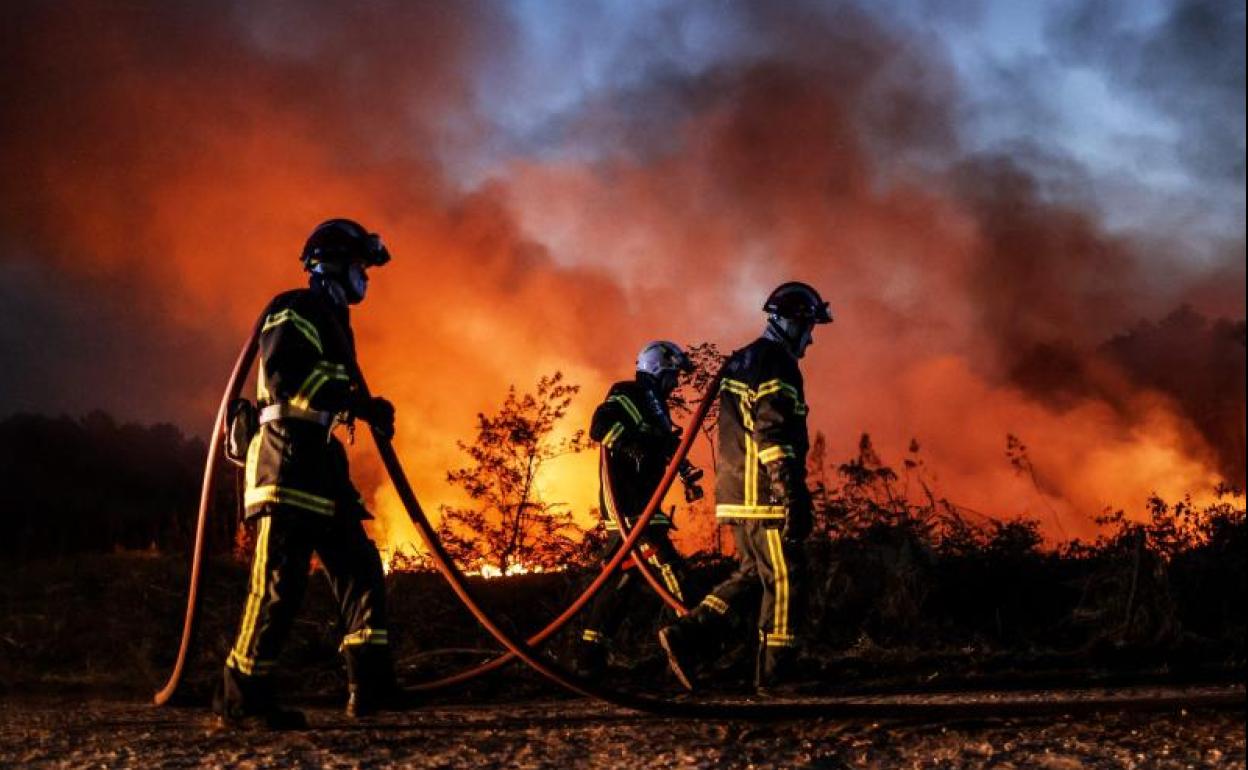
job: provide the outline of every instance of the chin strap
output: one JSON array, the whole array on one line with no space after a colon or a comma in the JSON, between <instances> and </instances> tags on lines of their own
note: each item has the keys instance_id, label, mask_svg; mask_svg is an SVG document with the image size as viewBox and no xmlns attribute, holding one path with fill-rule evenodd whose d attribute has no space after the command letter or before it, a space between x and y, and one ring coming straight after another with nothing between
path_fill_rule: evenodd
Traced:
<instances>
[{"instance_id":1,"label":"chin strap","mask_svg":"<svg viewBox=\"0 0 1248 770\"><path fill-rule=\"evenodd\" d=\"M788 351L795 355L800 339L793 339L776 319L773 317L768 319L766 328L764 332L764 336L785 346Z\"/></svg>"},{"instance_id":2,"label":"chin strap","mask_svg":"<svg viewBox=\"0 0 1248 770\"><path fill-rule=\"evenodd\" d=\"M337 305L346 308L349 304L345 288L336 277L320 269L320 264L312 269L310 282L312 287L323 292Z\"/></svg>"}]
</instances>

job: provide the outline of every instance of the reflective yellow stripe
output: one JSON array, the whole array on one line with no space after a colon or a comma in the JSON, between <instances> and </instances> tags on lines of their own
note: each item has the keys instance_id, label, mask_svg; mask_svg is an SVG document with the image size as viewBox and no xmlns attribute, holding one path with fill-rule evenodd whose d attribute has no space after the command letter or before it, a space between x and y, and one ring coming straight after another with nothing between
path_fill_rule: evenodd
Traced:
<instances>
[{"instance_id":1,"label":"reflective yellow stripe","mask_svg":"<svg viewBox=\"0 0 1248 770\"><path fill-rule=\"evenodd\" d=\"M787 396L793 401L795 414L806 415L809 410L807 405L800 398L799 393L796 387L779 379L774 379L760 385L756 390L754 396L756 401L774 393L782 393Z\"/></svg>"},{"instance_id":2,"label":"reflective yellow stripe","mask_svg":"<svg viewBox=\"0 0 1248 770\"><path fill-rule=\"evenodd\" d=\"M791 635L781 635L772 633L764 635L764 640L767 647L776 648L785 648L795 646L796 642L796 637Z\"/></svg>"},{"instance_id":3,"label":"reflective yellow stripe","mask_svg":"<svg viewBox=\"0 0 1248 770\"><path fill-rule=\"evenodd\" d=\"M349 378L344 365L321 361L316 364L290 402L292 406L302 409L311 409L311 401L326 382L333 380L347 382Z\"/></svg>"},{"instance_id":4,"label":"reflective yellow stripe","mask_svg":"<svg viewBox=\"0 0 1248 770\"><path fill-rule=\"evenodd\" d=\"M666 587L671 594L678 599L683 600L679 583L670 565L661 560L657 554L652 554L648 561L659 570L662 576Z\"/></svg>"},{"instance_id":5,"label":"reflective yellow stripe","mask_svg":"<svg viewBox=\"0 0 1248 770\"><path fill-rule=\"evenodd\" d=\"M725 379L721 382L720 391L727 391L748 400L752 400L752 392L748 385L742 381L729 379Z\"/></svg>"},{"instance_id":6,"label":"reflective yellow stripe","mask_svg":"<svg viewBox=\"0 0 1248 770\"><path fill-rule=\"evenodd\" d=\"M230 659L235 661L239 670L246 674L251 674L255 663L248 653L254 634L255 623L267 592L267 566L269 535L271 527L271 516L265 516L260 519L257 531L257 536L247 600L239 633Z\"/></svg>"},{"instance_id":7,"label":"reflective yellow stripe","mask_svg":"<svg viewBox=\"0 0 1248 770\"><path fill-rule=\"evenodd\" d=\"M721 382L720 389L738 396L752 406L760 399L778 393L782 393L790 398L795 404L795 411L799 414L805 414L808 410L807 406L800 398L796 387L779 379L774 379L763 383L756 388L750 388L748 384L739 380L726 379Z\"/></svg>"},{"instance_id":8,"label":"reflective yellow stripe","mask_svg":"<svg viewBox=\"0 0 1248 770\"><path fill-rule=\"evenodd\" d=\"M636 423L640 425L644 422L641 412L632 401L629 397L621 394L617 394L608 398L608 401L614 401L620 404Z\"/></svg>"},{"instance_id":9,"label":"reflective yellow stripe","mask_svg":"<svg viewBox=\"0 0 1248 770\"><path fill-rule=\"evenodd\" d=\"M257 402L264 403L270 401L270 395L265 374L264 367L260 365L257 372Z\"/></svg>"},{"instance_id":10,"label":"reflective yellow stripe","mask_svg":"<svg viewBox=\"0 0 1248 770\"><path fill-rule=\"evenodd\" d=\"M766 396L779 392L789 396L795 402L800 403L799 395L796 387L779 379L773 379L760 384L755 390L755 399L760 399Z\"/></svg>"},{"instance_id":11,"label":"reflective yellow stripe","mask_svg":"<svg viewBox=\"0 0 1248 770\"><path fill-rule=\"evenodd\" d=\"M729 613L729 605L723 600L713 594L707 594L700 603L705 606L721 615Z\"/></svg>"},{"instance_id":12,"label":"reflective yellow stripe","mask_svg":"<svg viewBox=\"0 0 1248 770\"><path fill-rule=\"evenodd\" d=\"M352 633L344 635L339 649L349 647L365 645L388 645L388 634L386 629L377 629L366 627Z\"/></svg>"},{"instance_id":13,"label":"reflective yellow stripe","mask_svg":"<svg viewBox=\"0 0 1248 770\"><path fill-rule=\"evenodd\" d=\"M315 369L307 377L294 397L290 401L291 406L301 409L308 410L312 409L310 403L312 398L328 379L327 375Z\"/></svg>"},{"instance_id":14,"label":"reflective yellow stripe","mask_svg":"<svg viewBox=\"0 0 1248 770\"><path fill-rule=\"evenodd\" d=\"M766 519L784 519L786 512L785 506L755 506L724 504L718 504L716 508L716 517L721 518Z\"/></svg>"},{"instance_id":15,"label":"reflective yellow stripe","mask_svg":"<svg viewBox=\"0 0 1248 770\"><path fill-rule=\"evenodd\" d=\"M738 399L738 406L743 426L743 437L745 454L743 468L743 493L742 498L745 506L755 506L758 501L758 470L757 447L752 434L754 427L752 416L750 412L750 402L747 388L747 396Z\"/></svg>"},{"instance_id":16,"label":"reflective yellow stripe","mask_svg":"<svg viewBox=\"0 0 1248 770\"><path fill-rule=\"evenodd\" d=\"M231 667L249 676L259 674L265 674L275 666L275 661L271 660L260 660L241 655L237 651L232 650L227 658L227 666Z\"/></svg>"},{"instance_id":17,"label":"reflective yellow stripe","mask_svg":"<svg viewBox=\"0 0 1248 770\"><path fill-rule=\"evenodd\" d=\"M261 429L254 435L249 443L245 464L244 473L244 477L245 489L255 488L257 476L258 460L261 447L261 436L264 430L262 426Z\"/></svg>"},{"instance_id":18,"label":"reflective yellow stripe","mask_svg":"<svg viewBox=\"0 0 1248 770\"><path fill-rule=\"evenodd\" d=\"M301 508L325 515L332 515L335 510L335 504L333 500L290 488L271 485L267 485L246 490L244 498L245 506L250 507L266 503L279 503Z\"/></svg>"},{"instance_id":19,"label":"reflective yellow stripe","mask_svg":"<svg viewBox=\"0 0 1248 770\"><path fill-rule=\"evenodd\" d=\"M608 472L607 465L608 459L605 451L600 451L600 482L603 494L603 501L608 513L610 528L619 529L619 513L614 501L614 495L613 490L609 481L610 477Z\"/></svg>"},{"instance_id":20,"label":"reflective yellow stripe","mask_svg":"<svg viewBox=\"0 0 1248 770\"><path fill-rule=\"evenodd\" d=\"M772 567L774 579L774 616L772 634L783 639L789 636L789 580L787 566L778 529L766 529L766 535L772 560Z\"/></svg>"},{"instance_id":21,"label":"reflective yellow stripe","mask_svg":"<svg viewBox=\"0 0 1248 770\"><path fill-rule=\"evenodd\" d=\"M776 445L763 450L758 453L758 458L762 463L767 464L781 459L786 457L791 458L797 457L794 450L790 445Z\"/></svg>"},{"instance_id":22,"label":"reflective yellow stripe","mask_svg":"<svg viewBox=\"0 0 1248 770\"><path fill-rule=\"evenodd\" d=\"M616 422L603 439L601 443L605 447L610 448L624 431L625 427L622 423Z\"/></svg>"},{"instance_id":23,"label":"reflective yellow stripe","mask_svg":"<svg viewBox=\"0 0 1248 770\"><path fill-rule=\"evenodd\" d=\"M291 309L286 309L267 317L261 331L266 332L275 327L288 322L295 326L316 349L319 353L323 353L323 349L317 329L312 323Z\"/></svg>"},{"instance_id":24,"label":"reflective yellow stripe","mask_svg":"<svg viewBox=\"0 0 1248 770\"><path fill-rule=\"evenodd\" d=\"M602 634L596 630L588 629L584 629L582 633L582 640L593 643L601 644L605 641Z\"/></svg>"}]
</instances>

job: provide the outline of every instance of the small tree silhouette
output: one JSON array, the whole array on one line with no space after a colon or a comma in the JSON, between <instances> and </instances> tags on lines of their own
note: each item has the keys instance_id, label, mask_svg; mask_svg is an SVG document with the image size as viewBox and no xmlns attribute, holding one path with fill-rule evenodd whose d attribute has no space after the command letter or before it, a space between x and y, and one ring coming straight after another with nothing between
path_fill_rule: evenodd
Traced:
<instances>
[{"instance_id":1,"label":"small tree silhouette","mask_svg":"<svg viewBox=\"0 0 1248 770\"><path fill-rule=\"evenodd\" d=\"M540 499L536 486L545 463L557 457L585 450L587 443L582 429L560 440L551 436L581 386L566 383L560 371L552 375L540 377L534 393L518 394L512 385L500 410L495 415L477 414L477 437L471 445L458 441L459 448L469 456L471 464L448 472L447 481L463 489L474 503L472 507L441 506L443 516L438 534L455 560L470 568L494 567L505 574L517 566L547 569L565 564L574 557L584 533L574 522L565 504Z\"/></svg>"},{"instance_id":2,"label":"small tree silhouette","mask_svg":"<svg viewBox=\"0 0 1248 770\"><path fill-rule=\"evenodd\" d=\"M686 352L694 366L694 371L687 377L682 378L682 383L672 395L670 402L672 411L678 416L690 416L705 395L706 390L727 359L714 343L706 342L688 346ZM717 468L715 437L719 416L719 405L717 397L712 403L700 429L707 442L711 455L712 467Z\"/></svg>"}]
</instances>

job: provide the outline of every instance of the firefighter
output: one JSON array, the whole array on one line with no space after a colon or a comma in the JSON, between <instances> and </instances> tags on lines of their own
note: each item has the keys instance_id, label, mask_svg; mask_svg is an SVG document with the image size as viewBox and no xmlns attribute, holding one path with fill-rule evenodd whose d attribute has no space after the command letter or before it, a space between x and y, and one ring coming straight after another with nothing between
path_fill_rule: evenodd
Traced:
<instances>
[{"instance_id":1,"label":"firefighter","mask_svg":"<svg viewBox=\"0 0 1248 770\"><path fill-rule=\"evenodd\" d=\"M687 689L694 690L698 666L722 652L724 639L744 629L754 591L762 590L754 684L760 693L790 677L805 590L804 541L812 527L812 506L804 475L808 447L807 410L799 361L813 340L813 326L833 321L828 306L810 285L791 281L776 288L763 306L768 318L762 337L731 355L720 387L716 497L716 519L731 528L739 561L735 573L708 594L689 615L660 630L659 638L674 674Z\"/></svg>"},{"instance_id":2,"label":"firefighter","mask_svg":"<svg viewBox=\"0 0 1248 770\"><path fill-rule=\"evenodd\" d=\"M600 443L600 509L605 529L610 533L603 551L604 562L613 556L624 540L619 525L622 520L631 529L632 522L642 514L679 442L680 431L671 421L668 402L678 384L679 374L693 371L693 364L679 346L666 340L647 343L637 358L635 380L615 383L593 415L589 436ZM584 675L594 677L605 669L609 642L622 621L642 579L632 561L638 551L671 593L683 599L681 582L682 560L668 536L673 520L661 509L652 517L634 555L594 599L578 645L577 668ZM686 461L680 469L686 500L691 502L703 496L697 482L702 472Z\"/></svg>"},{"instance_id":3,"label":"firefighter","mask_svg":"<svg viewBox=\"0 0 1248 770\"><path fill-rule=\"evenodd\" d=\"M333 434L337 425L361 419L385 435L394 435L394 408L386 399L364 397L350 373L355 354L348 307L364 300L368 284L367 269L385 264L391 257L379 237L352 220L332 219L314 228L300 257L309 277L309 287L281 293L268 304L260 326L258 385L259 428L248 446L245 468L245 517L256 524L256 541L247 597L238 634L224 665L224 684L216 705L224 725L254 722L276 729L297 729L307 725L301 713L276 706L270 677L306 588L312 554L317 554L337 599L344 634L340 648L346 659L349 683L348 715L367 716L393 688L393 673L388 642L382 563L377 549L365 532L361 521L371 517L350 479L345 448Z\"/></svg>"}]
</instances>

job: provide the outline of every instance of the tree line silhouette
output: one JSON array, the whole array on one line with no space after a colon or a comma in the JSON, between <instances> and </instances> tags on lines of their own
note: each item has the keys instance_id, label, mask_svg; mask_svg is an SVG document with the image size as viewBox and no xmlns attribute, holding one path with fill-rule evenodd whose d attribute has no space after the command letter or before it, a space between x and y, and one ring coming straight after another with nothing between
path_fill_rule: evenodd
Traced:
<instances>
[{"instance_id":1,"label":"tree line silhouette","mask_svg":"<svg viewBox=\"0 0 1248 770\"><path fill-rule=\"evenodd\" d=\"M201 439L186 436L174 424L145 425L122 423L100 410L79 418L18 414L0 421L0 519L4 522L5 536L0 539L0 556L17 558L142 549L185 550L192 544L206 447ZM219 474L216 505L208 538L210 551L228 551L233 541L238 503L236 473Z\"/></svg>"},{"instance_id":2,"label":"tree line silhouette","mask_svg":"<svg viewBox=\"0 0 1248 770\"><path fill-rule=\"evenodd\" d=\"M913 440L896 468L885 461L865 434L855 455L839 463L828 457L826 437L815 435L808 473L817 522L807 547L812 570L808 610L810 641L834 660L833 650L940 644L1018 649L1103 649L1111 656L1126 648L1169 649L1243 662L1248 535L1242 492L1226 486L1209 506L1150 498L1144 521L1130 519L1121 511L1102 511L1097 539L1046 544L1036 520L992 518L937 495L918 442ZM126 550L185 551L192 541L206 446L170 424L135 425L95 412L81 418L16 415L0 421L0 514L6 526L0 558L23 559ZM465 491L466 504L442 507L441 535L455 559L468 570L571 567L567 580L594 563L602 529L583 530L574 523L568 506L542 497L540 479L546 462L588 448L583 433L562 425L578 388L557 372L540 379L532 392L509 391L496 413L477 415L473 441L460 442L466 464L448 471L447 480ZM238 525L238 473L221 473L208 538L209 554L245 556L245 528ZM690 557L695 584L712 585L732 564L714 549ZM1021 438L1005 436L1003 459L1021 474L1035 473ZM427 567L420 555L396 554L391 565L411 570ZM641 642L653 636L654 614L631 626ZM718 351L703 348L700 362L708 371L719 359Z\"/></svg>"}]
</instances>

